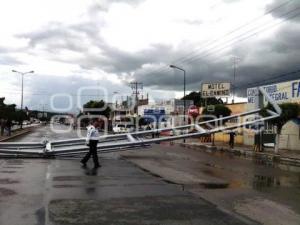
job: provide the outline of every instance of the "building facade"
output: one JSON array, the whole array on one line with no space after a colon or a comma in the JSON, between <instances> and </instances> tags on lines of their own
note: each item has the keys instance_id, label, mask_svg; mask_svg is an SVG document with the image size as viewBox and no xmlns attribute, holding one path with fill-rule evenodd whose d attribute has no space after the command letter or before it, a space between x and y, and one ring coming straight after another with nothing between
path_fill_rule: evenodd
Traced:
<instances>
[{"instance_id":1,"label":"building facade","mask_svg":"<svg viewBox=\"0 0 300 225\"><path fill-rule=\"evenodd\" d=\"M262 86L275 102L279 103L278 104L290 102L291 103L296 103L300 104L300 80L294 80L290 81L284 82ZM300 151L300 122L299 118L295 119L288 122L283 126L279 140L279 149L295 150ZM254 109L256 106L255 102L255 98L257 95L257 88L248 88L247 91L247 97L248 101L246 110L248 111ZM244 144L249 145L254 145L254 132L250 130L244 132ZM276 128L266 122L265 127L265 133L276 133ZM266 99L264 99L265 106L267 103Z\"/></svg>"}]
</instances>

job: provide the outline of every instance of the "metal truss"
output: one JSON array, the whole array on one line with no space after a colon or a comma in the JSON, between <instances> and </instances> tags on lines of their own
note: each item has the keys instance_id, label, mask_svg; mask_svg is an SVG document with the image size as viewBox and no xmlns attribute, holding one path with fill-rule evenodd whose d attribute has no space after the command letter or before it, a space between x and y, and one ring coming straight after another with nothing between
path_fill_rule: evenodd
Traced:
<instances>
[{"instance_id":1,"label":"metal truss","mask_svg":"<svg viewBox=\"0 0 300 225\"><path fill-rule=\"evenodd\" d=\"M248 127L252 125L261 124L267 121L275 118L281 116L281 110L277 103L268 95L264 88L260 87L258 89L258 102L261 102L259 107L257 109L247 112L216 119L200 122L196 124L192 124L169 128L154 129L154 130L139 131L131 133L110 135L105 135L100 137L98 145L98 152L103 153L108 153L135 149L142 150L148 147L152 144L156 143L172 141L182 139L193 138L225 131L232 130L242 127ZM85 139L81 138L76 139L72 139L56 141L30 142L23 143L19 142L8 142L0 143L0 157L40 157L44 158L53 157L66 157L73 156L87 152L88 148L85 144ZM249 116L252 115L254 119L242 122L234 125L224 126L222 122L232 119ZM266 117L256 116L261 112L263 105L263 98L267 100L273 107L275 111L267 110L269 115ZM172 130L173 136L152 137L152 134L156 134ZM218 124L218 126L212 127L212 123Z\"/></svg>"}]
</instances>

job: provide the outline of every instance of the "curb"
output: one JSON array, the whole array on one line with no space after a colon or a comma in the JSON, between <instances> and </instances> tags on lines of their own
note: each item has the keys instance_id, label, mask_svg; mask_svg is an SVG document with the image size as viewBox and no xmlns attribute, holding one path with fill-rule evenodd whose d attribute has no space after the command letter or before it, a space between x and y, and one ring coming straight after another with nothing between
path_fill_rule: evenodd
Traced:
<instances>
[{"instance_id":1,"label":"curb","mask_svg":"<svg viewBox=\"0 0 300 225\"><path fill-rule=\"evenodd\" d=\"M25 128L23 131L11 136L10 136L0 139L0 142L5 142L7 141L23 135L28 133L32 131L35 127L31 127L25 130Z\"/></svg>"},{"instance_id":2,"label":"curb","mask_svg":"<svg viewBox=\"0 0 300 225\"><path fill-rule=\"evenodd\" d=\"M176 185L181 186L184 191L186 188L197 187L203 187L209 189L223 189L228 187L229 186L229 182L225 181L218 181L214 180L212 181L208 180L204 180L199 182L191 183L178 182L177 180L171 179L163 175L156 171L153 171L151 168L147 167L146 167L142 164L130 159L131 158L125 155L121 155L121 158L134 165L140 169L150 174L155 177L160 177L164 182L169 183Z\"/></svg>"},{"instance_id":3,"label":"curb","mask_svg":"<svg viewBox=\"0 0 300 225\"><path fill-rule=\"evenodd\" d=\"M180 146L195 149L199 149L209 151L220 151L232 153L236 155L241 155L246 157L247 158L251 158L255 157L258 159L266 159L270 161L286 165L290 165L300 167L300 158L297 158L282 156L279 154L275 154L267 153L257 152L246 150L231 149L227 148L207 145L203 144L193 143L188 144L186 143L181 143Z\"/></svg>"}]
</instances>

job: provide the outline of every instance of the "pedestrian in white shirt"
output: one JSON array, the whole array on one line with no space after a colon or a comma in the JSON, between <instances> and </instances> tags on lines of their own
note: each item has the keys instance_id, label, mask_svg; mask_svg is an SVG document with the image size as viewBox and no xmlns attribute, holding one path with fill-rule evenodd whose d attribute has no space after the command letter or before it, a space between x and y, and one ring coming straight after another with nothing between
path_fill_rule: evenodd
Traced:
<instances>
[{"instance_id":1,"label":"pedestrian in white shirt","mask_svg":"<svg viewBox=\"0 0 300 225\"><path fill-rule=\"evenodd\" d=\"M87 128L87 132L86 143L89 147L89 151L86 155L81 161L81 162L85 168L87 163L91 156L93 157L94 164L94 168L102 167L101 166L99 163L97 152L97 146L99 139L99 131L98 133L99 121L97 120L93 120L91 125Z\"/></svg>"}]
</instances>

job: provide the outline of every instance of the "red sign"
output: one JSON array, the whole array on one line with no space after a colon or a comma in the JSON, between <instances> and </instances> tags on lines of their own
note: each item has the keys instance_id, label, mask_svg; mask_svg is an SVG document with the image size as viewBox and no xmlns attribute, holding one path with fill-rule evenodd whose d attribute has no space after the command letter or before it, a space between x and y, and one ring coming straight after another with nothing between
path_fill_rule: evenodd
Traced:
<instances>
[{"instance_id":1,"label":"red sign","mask_svg":"<svg viewBox=\"0 0 300 225\"><path fill-rule=\"evenodd\" d=\"M196 106L191 106L188 111L188 114L193 117L197 117L199 114L199 108Z\"/></svg>"}]
</instances>

